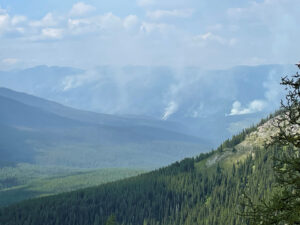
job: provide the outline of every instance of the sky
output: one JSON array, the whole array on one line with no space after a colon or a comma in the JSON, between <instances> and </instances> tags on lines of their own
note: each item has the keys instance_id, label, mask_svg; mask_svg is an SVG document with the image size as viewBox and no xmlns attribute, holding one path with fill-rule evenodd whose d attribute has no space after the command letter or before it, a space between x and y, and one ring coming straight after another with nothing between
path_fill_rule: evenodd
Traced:
<instances>
[{"instance_id":1,"label":"sky","mask_svg":"<svg viewBox=\"0 0 300 225\"><path fill-rule=\"evenodd\" d=\"M206 69L229 68L238 65L283 64L290 64L298 62L300 46L297 44L300 34L299 19L300 0L245 0L241 1L231 0L106 0L99 1L93 0L86 1L58 0L45 1L31 0L22 1L16 0L0 0L0 70L21 68L39 65L48 65L67 66L88 69L103 65L122 66L128 65L165 66L195 66Z\"/></svg>"}]
</instances>

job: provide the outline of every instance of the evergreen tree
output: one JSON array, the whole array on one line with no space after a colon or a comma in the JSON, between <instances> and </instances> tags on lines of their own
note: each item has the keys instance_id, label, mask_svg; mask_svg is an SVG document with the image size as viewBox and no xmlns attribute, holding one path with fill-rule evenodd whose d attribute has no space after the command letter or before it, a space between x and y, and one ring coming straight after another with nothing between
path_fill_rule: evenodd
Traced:
<instances>
[{"instance_id":1,"label":"evergreen tree","mask_svg":"<svg viewBox=\"0 0 300 225\"><path fill-rule=\"evenodd\" d=\"M273 119L273 126L277 129L277 133L271 138L271 142L267 146L284 146L281 148L282 154L280 157L274 157L274 169L276 180L273 196L268 200L263 200L258 204L254 204L252 199L246 196L243 206L246 211L242 214L250 219L250 224L272 225L270 224L289 225L300 224L300 131L300 76L298 72L290 78L286 77L282 78L281 84L284 85L286 90L287 90L286 101L281 101L281 114ZM300 64L297 65L300 70Z\"/></svg>"},{"instance_id":2,"label":"evergreen tree","mask_svg":"<svg viewBox=\"0 0 300 225\"><path fill-rule=\"evenodd\" d=\"M108 219L107 218L106 225L117 225L117 223L115 215L111 215Z\"/></svg>"}]
</instances>

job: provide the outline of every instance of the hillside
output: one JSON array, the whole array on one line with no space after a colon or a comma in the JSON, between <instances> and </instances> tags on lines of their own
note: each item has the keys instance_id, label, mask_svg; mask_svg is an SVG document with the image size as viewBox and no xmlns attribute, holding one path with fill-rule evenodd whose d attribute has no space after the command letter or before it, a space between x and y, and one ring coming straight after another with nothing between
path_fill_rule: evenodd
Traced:
<instances>
[{"instance_id":1,"label":"hillside","mask_svg":"<svg viewBox=\"0 0 300 225\"><path fill-rule=\"evenodd\" d=\"M273 162L272 157L281 153L274 148L264 150L260 142L253 142L254 136L264 140L265 133L269 131L269 123L263 120L259 126L248 129L226 141L215 151L200 155L194 158L188 158L164 168L128 179L82 190L50 197L26 201L0 210L0 222L5 225L16 224L59 224L63 225L74 224L105 224L106 219L111 215L115 215L119 224L135 224L188 225L247 224L238 215L242 193L246 192L257 200L263 196L267 197L270 193L274 177L272 168Z\"/></svg>"},{"instance_id":2,"label":"hillside","mask_svg":"<svg viewBox=\"0 0 300 225\"><path fill-rule=\"evenodd\" d=\"M137 126L141 125L153 127L161 128L173 131L181 130L181 132L185 130L184 126L178 123L154 119L150 117L126 116L121 116L99 113L88 111L80 110L65 106L61 104L31 95L21 92L14 91L10 89L6 88L0 87L0 96L8 98L39 109L62 117L79 121L84 122L103 125L110 126Z\"/></svg>"},{"instance_id":3,"label":"hillside","mask_svg":"<svg viewBox=\"0 0 300 225\"><path fill-rule=\"evenodd\" d=\"M33 198L61 193L80 189L98 185L122 179L140 174L146 171L139 169L116 168L98 169L81 169L61 167L38 166L30 164L18 164L17 166L7 165L0 169L0 207L7 206L25 199Z\"/></svg>"},{"instance_id":4,"label":"hillside","mask_svg":"<svg viewBox=\"0 0 300 225\"><path fill-rule=\"evenodd\" d=\"M209 144L204 140L177 132L179 125L152 119L144 119L121 117L82 111L63 106L59 104L21 93L14 92L3 88L0 91L0 123L2 136L3 140L0 143L0 154L2 162L21 162L32 163L42 165L51 165L88 168L127 167L139 167L150 168L162 166L179 159L186 155L191 155L196 154L208 148ZM160 160L154 162L155 158Z\"/></svg>"},{"instance_id":5,"label":"hillside","mask_svg":"<svg viewBox=\"0 0 300 225\"><path fill-rule=\"evenodd\" d=\"M78 110L53 102L30 95L3 88L0 89L0 206L9 204L29 198L69 191L131 176L155 168L159 168L188 155L192 156L208 149L210 144L202 139L177 132L182 125L174 123L147 118L124 116L115 116ZM69 182L77 177L78 173L83 173L78 178L78 182ZM66 183L62 186L58 187L60 183ZM99 174L97 180L95 174ZM41 185L42 181L46 185Z\"/></svg>"}]
</instances>

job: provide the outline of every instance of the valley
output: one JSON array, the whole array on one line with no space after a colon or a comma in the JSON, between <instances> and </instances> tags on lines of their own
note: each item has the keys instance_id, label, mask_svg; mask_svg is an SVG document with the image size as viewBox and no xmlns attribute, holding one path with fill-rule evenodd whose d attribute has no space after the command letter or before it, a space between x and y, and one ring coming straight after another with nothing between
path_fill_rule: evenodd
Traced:
<instances>
[{"instance_id":1,"label":"valley","mask_svg":"<svg viewBox=\"0 0 300 225\"><path fill-rule=\"evenodd\" d=\"M10 165L2 166L0 169L0 207L6 206L26 199L33 198L67 192L93 186L97 186L101 184L123 179L129 177L138 175L145 172L145 170L120 168L94 169L86 169L51 166L40 166L32 164L21 163L14 166Z\"/></svg>"},{"instance_id":2,"label":"valley","mask_svg":"<svg viewBox=\"0 0 300 225\"><path fill-rule=\"evenodd\" d=\"M267 151L259 144L250 145L253 134L263 136L263 132L257 133L258 130L268 130L268 125L263 120L260 126L248 129L226 141L215 150L209 153L201 154L193 158L188 158L163 168L131 178L96 187L50 197L38 199L17 204L1 211L0 218L8 224L10 220L16 223L22 223L27 220L34 224L42 223L85 224L104 224L109 215L116 215L116 219L122 224L213 224L244 224L244 219L238 215L241 209L242 193L246 192L258 200L260 196L268 197L272 192L274 177L272 166L273 162L272 157L279 154L273 147ZM44 211L39 209L43 205L47 217L41 217ZM18 217L14 216L18 211ZM35 214L36 209L39 213ZM69 216L64 217L65 213Z\"/></svg>"},{"instance_id":3,"label":"valley","mask_svg":"<svg viewBox=\"0 0 300 225\"><path fill-rule=\"evenodd\" d=\"M103 0L52 0L36 1L0 0L0 225L300 225L300 95L299 28L300 0L261 0L229 1L209 0L135 0L131 1Z\"/></svg>"},{"instance_id":4,"label":"valley","mask_svg":"<svg viewBox=\"0 0 300 225\"><path fill-rule=\"evenodd\" d=\"M168 164L189 155L194 155L209 148L210 144L202 139L177 132L179 124L147 118L133 118L94 113L86 111L81 111L30 95L3 88L0 88L0 195L0 206L6 205L30 198L54 194L102 184L136 175Z\"/></svg>"}]
</instances>

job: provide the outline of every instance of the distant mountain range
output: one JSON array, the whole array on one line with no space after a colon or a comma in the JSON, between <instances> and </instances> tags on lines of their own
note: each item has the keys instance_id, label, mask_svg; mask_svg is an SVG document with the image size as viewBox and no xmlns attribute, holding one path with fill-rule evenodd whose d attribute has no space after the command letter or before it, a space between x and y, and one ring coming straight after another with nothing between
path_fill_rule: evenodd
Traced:
<instances>
[{"instance_id":1,"label":"distant mountain range","mask_svg":"<svg viewBox=\"0 0 300 225\"><path fill-rule=\"evenodd\" d=\"M150 122L152 126L174 130L188 135L197 136L209 140L215 147L230 136L255 123L278 108L282 94L282 90L279 84L281 76L295 73L296 66L291 65L263 65L259 66L240 66L224 70L205 71L195 67L181 68L132 66L122 67L103 66L92 70L87 70L65 67L57 67L39 66L23 70L5 71L0 72L0 86L31 94L83 110L93 111L104 114L93 114L81 111L80 113L59 107L48 102L44 106L39 100L31 101L26 98L16 97L22 102L56 114L68 118L83 122L95 122L110 125L114 123L123 125L127 123L132 124L146 125ZM162 123L158 120L172 121L176 123ZM122 115L112 117L107 114ZM1 95L5 95L3 89Z\"/></svg>"},{"instance_id":2,"label":"distant mountain range","mask_svg":"<svg viewBox=\"0 0 300 225\"><path fill-rule=\"evenodd\" d=\"M0 72L0 85L17 89L0 88L0 205L7 205L24 199L73 190L135 175L148 170L164 166L186 157L196 156L213 148L216 144L230 135L254 123L267 114L278 108L278 100L281 96L281 88L278 81L282 75L294 73L292 67L277 65L251 67L239 67L222 71L204 71L194 68L190 68L177 75L167 68L128 67L120 69L118 73L114 70L108 68L99 68L97 73L68 68L42 66L18 71ZM188 210L205 217L209 224L213 224L215 214L211 214L202 204L213 210L214 205L218 205L222 217L221 221L235 221L235 217L228 213L227 208L236 205L241 188L229 193L225 192L243 184L243 174L252 177L250 182L266 184L265 180L255 179L258 174L268 174L269 169L263 167L267 153L256 153L259 157L253 161L249 160L254 153L257 130L253 128L226 142L217 151L182 161L164 169L130 180L89 190L96 191L101 198L106 196L106 188L117 191L111 194L113 201L120 202L116 196L126 199L126 191L134 187L133 196L127 198L131 201L137 193L149 197L151 205L153 196L158 193L168 197L169 213L155 214L158 208L145 205L137 208L121 207L116 211L110 207L106 208L108 214L101 214L104 220L110 214L116 214L119 220L127 223L146 222L139 218L119 216L137 212L150 220L150 225L163 218L170 224L183 219L182 215ZM218 200L220 186L225 199L235 199L227 203ZM12 214L0 210L0 219L7 217L13 218ZM65 196L73 196L82 193L94 202L93 198L84 191ZM95 222L97 213L91 211L91 225ZM260 169L253 173L246 169L257 165ZM235 166L241 168L238 178L233 171ZM196 206L190 202L191 197L201 203ZM251 192L257 193L256 186L251 184ZM182 210L180 216L176 217L178 210L179 203ZM63 104L77 106L80 110ZM90 112L94 109L104 113ZM162 205L159 199L155 204ZM168 220L171 214L174 220ZM149 207L151 215L146 212ZM70 208L67 200L66 207ZM271 161L266 165L270 167ZM37 97L32 94L44 97ZM116 188L120 184L120 189Z\"/></svg>"},{"instance_id":3,"label":"distant mountain range","mask_svg":"<svg viewBox=\"0 0 300 225\"><path fill-rule=\"evenodd\" d=\"M200 152L206 151L210 145L206 140L180 133L181 125L175 123L147 118L121 117L78 110L50 101L0 87L0 162L23 162L47 166L61 166L81 168L106 168L110 167L127 168L155 168L170 163L188 155L192 156Z\"/></svg>"}]
</instances>

